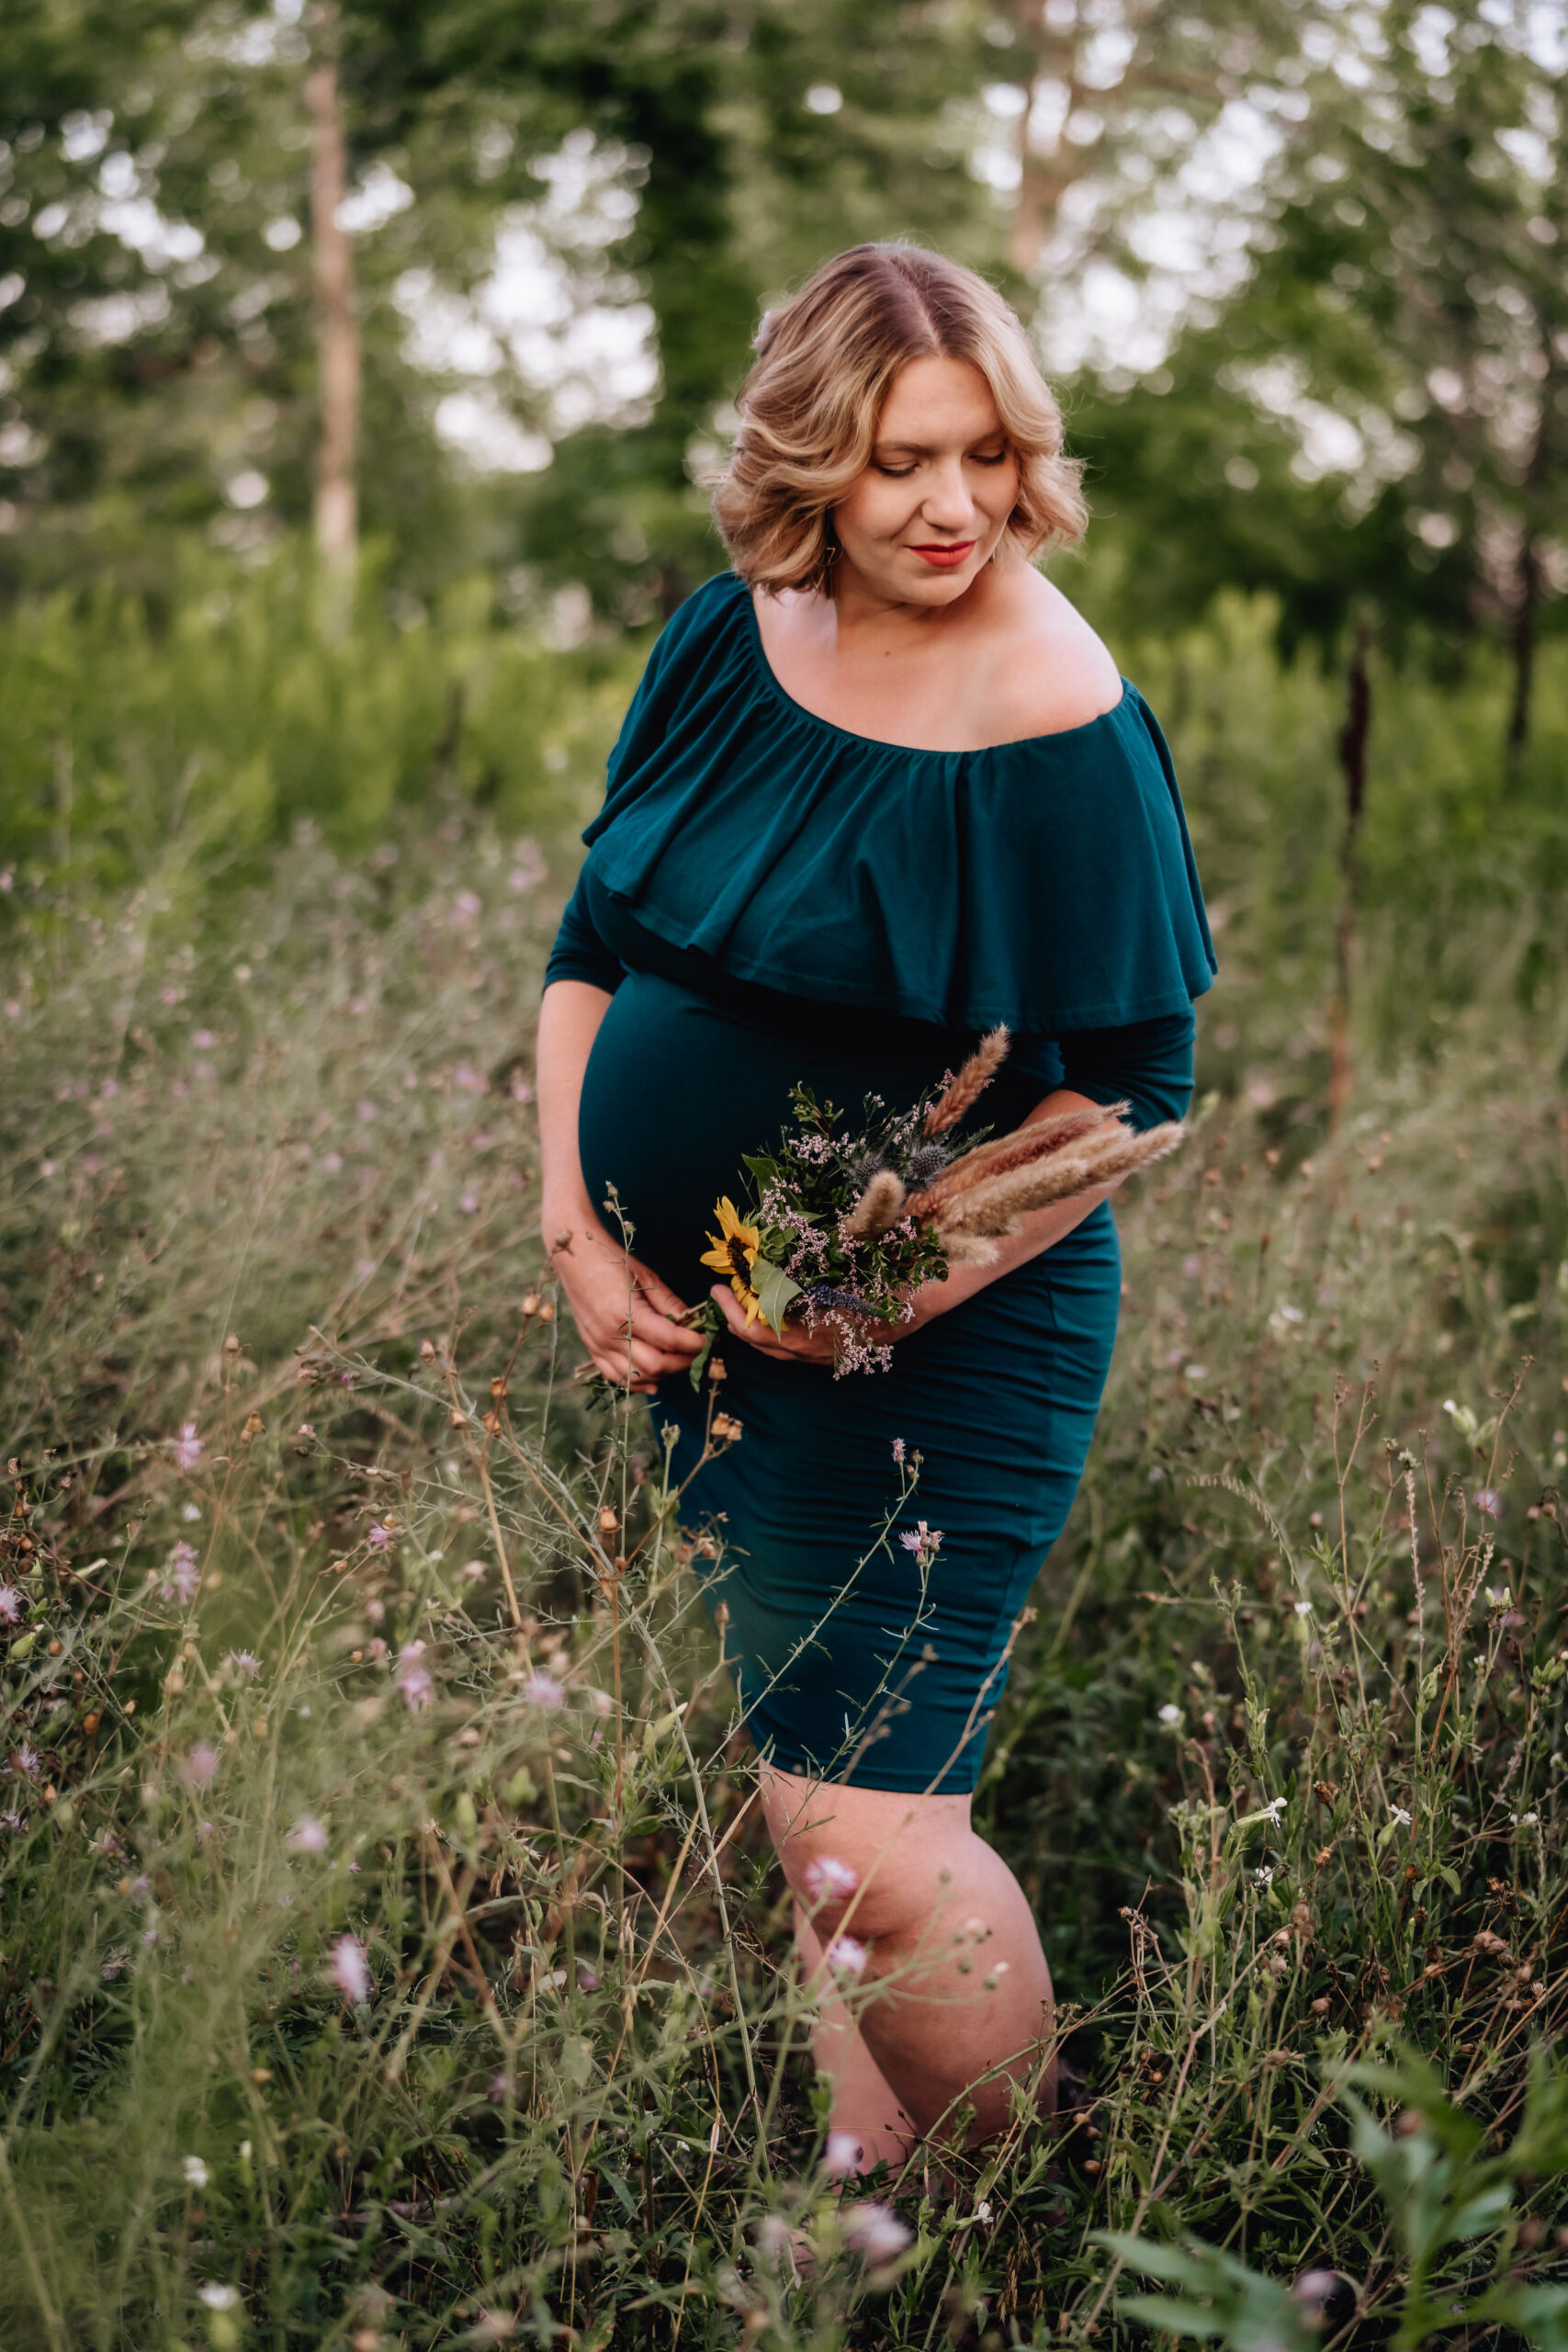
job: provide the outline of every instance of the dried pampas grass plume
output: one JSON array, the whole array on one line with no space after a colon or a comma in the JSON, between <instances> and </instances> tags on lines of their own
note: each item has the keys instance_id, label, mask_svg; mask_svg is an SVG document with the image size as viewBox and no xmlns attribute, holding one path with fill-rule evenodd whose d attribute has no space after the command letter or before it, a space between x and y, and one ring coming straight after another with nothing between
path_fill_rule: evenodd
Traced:
<instances>
[{"instance_id":1,"label":"dried pampas grass plume","mask_svg":"<svg viewBox=\"0 0 1568 2352\"><path fill-rule=\"evenodd\" d=\"M1099 1188L1170 1153L1184 1140L1184 1127L1170 1122L1140 1135L1119 1125L1102 1128L1074 1148L1062 1148L1042 1159L990 1174L947 1204L930 1222L946 1246L951 1237L994 1238L1011 1235L1026 1215Z\"/></svg>"},{"instance_id":2,"label":"dried pampas grass plume","mask_svg":"<svg viewBox=\"0 0 1568 2352\"><path fill-rule=\"evenodd\" d=\"M884 1169L874 1172L845 1222L843 1231L848 1238L863 1241L873 1239L892 1227L906 1212L906 1187L895 1171Z\"/></svg>"},{"instance_id":3,"label":"dried pampas grass plume","mask_svg":"<svg viewBox=\"0 0 1568 2352\"><path fill-rule=\"evenodd\" d=\"M929 1139L945 1132L965 1114L995 1075L1010 1049L1010 1033L1005 1025L1000 1025L983 1035L977 1046L925 1115L924 1134Z\"/></svg>"},{"instance_id":4,"label":"dried pampas grass plume","mask_svg":"<svg viewBox=\"0 0 1568 2352\"><path fill-rule=\"evenodd\" d=\"M925 1189L909 1199L907 1213L923 1219L940 1219L948 1204L989 1178L1037 1161L1122 1115L1129 1107L1125 1102L1107 1106L1094 1105L1055 1117L1030 1122L1016 1131L977 1145L954 1161Z\"/></svg>"}]
</instances>

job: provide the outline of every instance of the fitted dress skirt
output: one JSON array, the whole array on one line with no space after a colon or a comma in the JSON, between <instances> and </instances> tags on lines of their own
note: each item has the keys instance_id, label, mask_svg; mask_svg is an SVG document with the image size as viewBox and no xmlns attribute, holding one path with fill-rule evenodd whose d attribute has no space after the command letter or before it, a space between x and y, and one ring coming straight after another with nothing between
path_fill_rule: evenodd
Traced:
<instances>
[{"instance_id":1,"label":"fitted dress skirt","mask_svg":"<svg viewBox=\"0 0 1568 2352\"><path fill-rule=\"evenodd\" d=\"M1066 1520L1088 1454L1114 1341L1121 1283L1116 1227L1103 1204L1056 1246L894 1346L891 1371L834 1376L831 1368L772 1361L737 1339L721 1338L724 1410L742 1424L742 1437L705 1465L685 1492L682 1522L718 1539L704 1585L757 1747L782 1770L860 1786L944 1793L973 1790L1008 1669L1009 1642L1031 1586ZM704 1297L712 1276L700 1265L719 1195L743 1196L743 1155L770 1146L790 1121L790 1085L803 1080L855 1124L867 1093L901 1106L932 1087L971 1042L918 1023L868 1022L804 1002L797 1021L762 1025L666 977L631 970L613 995L592 1048L580 1103L580 1150L591 1200L615 1197L633 1229L631 1247L688 1304ZM687 1479L702 1453L711 1398L682 1374L660 1382L652 1408L656 1426L676 1428L675 1476ZM1047 1089L1025 1072L1006 1067L973 1116L997 1132L1019 1125ZM902 1469L919 1456L918 1485L901 1500Z\"/></svg>"}]
</instances>

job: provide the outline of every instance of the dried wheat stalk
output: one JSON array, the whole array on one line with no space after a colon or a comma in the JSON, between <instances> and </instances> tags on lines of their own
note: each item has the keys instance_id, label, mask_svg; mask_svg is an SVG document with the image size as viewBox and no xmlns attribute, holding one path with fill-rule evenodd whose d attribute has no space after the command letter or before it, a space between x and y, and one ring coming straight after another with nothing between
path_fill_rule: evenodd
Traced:
<instances>
[{"instance_id":1,"label":"dried wheat stalk","mask_svg":"<svg viewBox=\"0 0 1568 2352\"><path fill-rule=\"evenodd\" d=\"M1010 1034L1004 1024L985 1034L975 1050L925 1115L924 1133L929 1139L943 1133L962 1118L993 1078L1010 1049Z\"/></svg>"}]
</instances>

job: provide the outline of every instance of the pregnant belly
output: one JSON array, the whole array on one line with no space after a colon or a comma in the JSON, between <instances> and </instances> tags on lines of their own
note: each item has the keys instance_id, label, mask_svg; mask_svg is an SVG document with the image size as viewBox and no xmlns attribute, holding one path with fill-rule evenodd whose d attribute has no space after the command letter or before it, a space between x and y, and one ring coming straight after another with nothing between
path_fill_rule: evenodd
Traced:
<instances>
[{"instance_id":1,"label":"pregnant belly","mask_svg":"<svg viewBox=\"0 0 1568 2352\"><path fill-rule=\"evenodd\" d=\"M614 1193L634 1233L630 1247L688 1304L704 1295L712 1277L700 1264L719 1194L739 1198L748 1181L742 1159L774 1143L789 1120L791 1084L803 1080L857 1124L863 1096L874 1091L891 1104L914 1100L965 1049L965 1041L936 1029L910 1035L910 1025L889 1020L886 1041L865 1042L863 1026L851 1047L834 1040L834 1008L803 1006L801 1026L782 1035L742 1022L703 996L652 975L632 972L617 989L598 1032L581 1090L579 1136L581 1165L590 1197L598 1207ZM1039 1081L1005 1070L981 1105L995 1128L1017 1125L1040 1096Z\"/></svg>"}]
</instances>

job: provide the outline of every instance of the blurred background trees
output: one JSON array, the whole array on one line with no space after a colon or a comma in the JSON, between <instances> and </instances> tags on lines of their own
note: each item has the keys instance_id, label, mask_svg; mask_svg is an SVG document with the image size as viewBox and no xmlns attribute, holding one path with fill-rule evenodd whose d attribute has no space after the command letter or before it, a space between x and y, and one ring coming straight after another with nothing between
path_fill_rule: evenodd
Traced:
<instances>
[{"instance_id":1,"label":"blurred background trees","mask_svg":"<svg viewBox=\"0 0 1568 2352\"><path fill-rule=\"evenodd\" d=\"M565 609L635 623L667 611L718 560L694 481L714 460L759 313L831 249L871 235L926 237L996 273L1038 327L1089 459L1119 603L1140 621L1237 585L1275 593L1286 637L1334 640L1359 603L1397 636L1421 623L1450 646L1490 630L1516 650L1515 740L1527 732L1531 651L1561 591L1568 327L1560 18L1506 0L1468 8L1238 0L1198 14L1175 0L271 0L13 1L0 105L0 585L118 581L165 592L182 534L253 554L309 520L323 431L352 481L383 592L415 596L484 567L513 605L568 593ZM355 449L322 402L321 266L334 238L353 267L338 319L352 317L364 389ZM346 195L311 211L327 90L345 140Z\"/></svg>"},{"instance_id":2,"label":"blurred background trees","mask_svg":"<svg viewBox=\"0 0 1568 2352\"><path fill-rule=\"evenodd\" d=\"M1404 840L1437 808L1476 845L1467 887L1558 888L1562 684L1540 669L1568 587L1568 240L1561 13L1509 0L1462 6L1325 0L10 0L0 82L0 677L10 721L0 765L0 873L47 877L92 842L105 876L132 876L179 827L243 860L311 809L345 836L457 792L563 839L581 817L646 632L723 559L705 502L759 316L833 249L877 235L923 238L991 273L1030 322L1087 465L1095 526L1063 577L1140 678L1158 680L1182 757L1226 778L1211 866L1243 839L1258 854L1233 896L1254 910L1292 797L1315 810L1330 876L1338 858L1333 718L1262 743L1213 701L1271 645L1258 711L1346 709L1354 643L1370 650L1372 807L1386 793ZM1472 701L1393 746L1397 675ZM1306 865L1274 894L1316 904ZM1522 924L1548 963L1549 917ZM1305 661L1327 696L1290 682Z\"/></svg>"}]
</instances>

